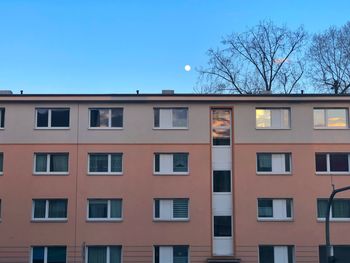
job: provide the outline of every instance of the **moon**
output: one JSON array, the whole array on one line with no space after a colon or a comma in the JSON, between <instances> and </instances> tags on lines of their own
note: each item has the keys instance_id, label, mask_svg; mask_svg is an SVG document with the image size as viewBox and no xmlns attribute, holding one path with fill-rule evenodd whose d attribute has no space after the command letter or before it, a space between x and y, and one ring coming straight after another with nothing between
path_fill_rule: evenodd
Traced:
<instances>
[{"instance_id":1,"label":"moon","mask_svg":"<svg viewBox=\"0 0 350 263\"><path fill-rule=\"evenodd\" d=\"M184 68L185 70L185 71L189 72L191 70L191 66L187 64L187 66L186 64Z\"/></svg>"}]
</instances>

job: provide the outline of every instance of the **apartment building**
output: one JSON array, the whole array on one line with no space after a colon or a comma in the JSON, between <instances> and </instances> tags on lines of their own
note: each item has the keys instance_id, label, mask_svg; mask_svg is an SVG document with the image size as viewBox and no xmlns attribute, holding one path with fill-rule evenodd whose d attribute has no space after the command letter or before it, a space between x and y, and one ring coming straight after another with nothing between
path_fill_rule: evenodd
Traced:
<instances>
[{"instance_id":1,"label":"apartment building","mask_svg":"<svg viewBox=\"0 0 350 263\"><path fill-rule=\"evenodd\" d=\"M350 185L350 161L349 96L305 95L214 95L180 94L88 95L32 95L0 94L0 263L135 263L139 262L160 263L217 263L221 262L264 263L325 262L324 229L326 202L333 185L337 188ZM350 193L345 192L336 196L331 213L331 234L332 248L341 263L350 257Z\"/></svg>"}]
</instances>

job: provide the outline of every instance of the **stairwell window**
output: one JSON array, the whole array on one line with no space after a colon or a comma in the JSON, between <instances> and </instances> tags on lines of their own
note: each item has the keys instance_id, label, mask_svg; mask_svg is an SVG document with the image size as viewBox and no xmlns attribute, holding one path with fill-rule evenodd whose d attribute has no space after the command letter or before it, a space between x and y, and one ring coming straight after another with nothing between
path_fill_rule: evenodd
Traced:
<instances>
[{"instance_id":1,"label":"stairwell window","mask_svg":"<svg viewBox=\"0 0 350 263\"><path fill-rule=\"evenodd\" d=\"M188 174L189 170L188 160L189 158L189 154L187 153L155 153L154 156L154 174L165 174L184 175Z\"/></svg>"},{"instance_id":2,"label":"stairwell window","mask_svg":"<svg viewBox=\"0 0 350 263\"><path fill-rule=\"evenodd\" d=\"M67 153L35 153L34 156L34 174L64 174L62 175L68 174L68 160L69 154Z\"/></svg>"},{"instance_id":3,"label":"stairwell window","mask_svg":"<svg viewBox=\"0 0 350 263\"><path fill-rule=\"evenodd\" d=\"M231 237L232 235L232 217L230 216L226 216L214 216L214 237Z\"/></svg>"},{"instance_id":4,"label":"stairwell window","mask_svg":"<svg viewBox=\"0 0 350 263\"><path fill-rule=\"evenodd\" d=\"M288 108L256 108L256 128L259 129L290 129L290 109Z\"/></svg>"},{"instance_id":5,"label":"stairwell window","mask_svg":"<svg viewBox=\"0 0 350 263\"><path fill-rule=\"evenodd\" d=\"M188 108L154 108L154 128L157 129L187 129L188 127Z\"/></svg>"},{"instance_id":6,"label":"stairwell window","mask_svg":"<svg viewBox=\"0 0 350 263\"><path fill-rule=\"evenodd\" d=\"M189 220L189 201L190 200L181 198L182 199L154 199L154 220L161 221L185 221Z\"/></svg>"},{"instance_id":7,"label":"stairwell window","mask_svg":"<svg viewBox=\"0 0 350 263\"><path fill-rule=\"evenodd\" d=\"M90 153L89 156L89 169L88 173L91 175L118 175L122 174L122 153Z\"/></svg>"},{"instance_id":8,"label":"stairwell window","mask_svg":"<svg viewBox=\"0 0 350 263\"><path fill-rule=\"evenodd\" d=\"M34 246L33 248L32 246L31 259L31 263L66 263L67 261L67 257L66 246Z\"/></svg>"},{"instance_id":9,"label":"stairwell window","mask_svg":"<svg viewBox=\"0 0 350 263\"><path fill-rule=\"evenodd\" d=\"M292 220L293 215L292 214L292 199L275 199L263 198L259 198L258 201L258 220L261 221L285 221Z\"/></svg>"},{"instance_id":10,"label":"stairwell window","mask_svg":"<svg viewBox=\"0 0 350 263\"><path fill-rule=\"evenodd\" d=\"M231 144L231 110L229 109L213 109L212 112L212 142L213 146L230 146Z\"/></svg>"},{"instance_id":11,"label":"stairwell window","mask_svg":"<svg viewBox=\"0 0 350 263\"><path fill-rule=\"evenodd\" d=\"M91 221L121 221L122 219L122 199L89 199L88 202L88 220Z\"/></svg>"},{"instance_id":12,"label":"stairwell window","mask_svg":"<svg viewBox=\"0 0 350 263\"><path fill-rule=\"evenodd\" d=\"M294 263L294 246L288 245L290 246L272 245L260 245L259 248L259 263Z\"/></svg>"},{"instance_id":13,"label":"stairwell window","mask_svg":"<svg viewBox=\"0 0 350 263\"><path fill-rule=\"evenodd\" d=\"M37 108L36 111L36 128L39 129L62 129L69 128L70 118L70 109L68 108Z\"/></svg>"},{"instance_id":14,"label":"stairwell window","mask_svg":"<svg viewBox=\"0 0 350 263\"><path fill-rule=\"evenodd\" d=\"M5 125L5 108L0 108L0 129L3 129Z\"/></svg>"},{"instance_id":15,"label":"stairwell window","mask_svg":"<svg viewBox=\"0 0 350 263\"><path fill-rule=\"evenodd\" d=\"M185 245L176 245L174 246L154 246L154 263L167 263L172 262L177 263L189 263L189 246Z\"/></svg>"},{"instance_id":16,"label":"stairwell window","mask_svg":"<svg viewBox=\"0 0 350 263\"><path fill-rule=\"evenodd\" d=\"M345 199L337 198L339 199L334 199L331 208L330 215L330 219L334 221L350 221L350 199ZM317 199L317 218L320 220L325 220L327 212L328 199Z\"/></svg>"},{"instance_id":17,"label":"stairwell window","mask_svg":"<svg viewBox=\"0 0 350 263\"><path fill-rule=\"evenodd\" d=\"M87 246L86 249L86 259L85 263L121 263L122 261L122 247L120 246L113 246L115 245L109 246L103 246L97 245L99 246Z\"/></svg>"},{"instance_id":18,"label":"stairwell window","mask_svg":"<svg viewBox=\"0 0 350 263\"><path fill-rule=\"evenodd\" d=\"M350 163L349 153L316 153L315 155L315 159L316 173L319 174L349 174L350 172L349 167L350 167L349 163Z\"/></svg>"},{"instance_id":19,"label":"stairwell window","mask_svg":"<svg viewBox=\"0 0 350 263\"><path fill-rule=\"evenodd\" d=\"M36 221L59 220L67 220L67 214L68 200L66 199L34 199L33 201L32 220Z\"/></svg>"},{"instance_id":20,"label":"stairwell window","mask_svg":"<svg viewBox=\"0 0 350 263\"><path fill-rule=\"evenodd\" d=\"M291 173L291 154L289 153L257 153L257 173L266 174L287 174Z\"/></svg>"},{"instance_id":21,"label":"stairwell window","mask_svg":"<svg viewBox=\"0 0 350 263\"><path fill-rule=\"evenodd\" d=\"M342 108L314 108L313 112L314 116L314 128L317 129L341 129L348 128L348 109Z\"/></svg>"},{"instance_id":22,"label":"stairwell window","mask_svg":"<svg viewBox=\"0 0 350 263\"><path fill-rule=\"evenodd\" d=\"M115 129L119 128L119 129L123 128L123 108L91 108L89 109L90 115L90 128L95 128L99 129L103 128L108 129Z\"/></svg>"}]
</instances>

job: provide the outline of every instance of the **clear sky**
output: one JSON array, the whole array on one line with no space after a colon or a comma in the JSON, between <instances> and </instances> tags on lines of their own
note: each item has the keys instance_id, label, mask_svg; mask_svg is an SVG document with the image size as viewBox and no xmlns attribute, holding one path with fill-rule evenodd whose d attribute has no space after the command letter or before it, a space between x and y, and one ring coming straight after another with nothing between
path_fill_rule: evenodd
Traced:
<instances>
[{"instance_id":1,"label":"clear sky","mask_svg":"<svg viewBox=\"0 0 350 263\"><path fill-rule=\"evenodd\" d=\"M192 92L197 80L196 68L205 65L207 61L206 50L218 46L222 37L234 31L240 32L264 19L269 19L278 24L286 24L293 29L302 23L309 32L319 32L332 25L344 25L350 18L350 0L210 0L99 0L0 0L0 89L9 89L16 93L23 89L25 93L135 93L136 89L143 93L158 93L163 89L173 89L178 93ZM183 69L186 64L191 65L192 69L189 73Z\"/></svg>"}]
</instances>

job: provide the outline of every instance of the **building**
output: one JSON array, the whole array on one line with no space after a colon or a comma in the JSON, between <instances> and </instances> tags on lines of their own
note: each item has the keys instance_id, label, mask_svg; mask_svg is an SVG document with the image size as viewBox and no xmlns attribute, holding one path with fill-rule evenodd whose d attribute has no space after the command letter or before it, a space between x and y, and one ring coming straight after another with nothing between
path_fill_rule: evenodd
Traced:
<instances>
[{"instance_id":1,"label":"building","mask_svg":"<svg viewBox=\"0 0 350 263\"><path fill-rule=\"evenodd\" d=\"M261 263L324 262L324 222L326 201L334 184L337 188L350 185L350 161L349 96L305 95L245 95L143 94L123 95L26 95L0 94L0 263L135 263L139 262L168 263L187 263L222 262ZM342 259L338 262L344 263L350 256L350 192L338 195L332 208L331 239L335 255Z\"/></svg>"}]
</instances>

